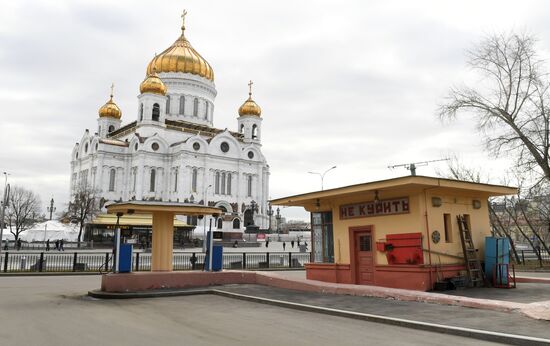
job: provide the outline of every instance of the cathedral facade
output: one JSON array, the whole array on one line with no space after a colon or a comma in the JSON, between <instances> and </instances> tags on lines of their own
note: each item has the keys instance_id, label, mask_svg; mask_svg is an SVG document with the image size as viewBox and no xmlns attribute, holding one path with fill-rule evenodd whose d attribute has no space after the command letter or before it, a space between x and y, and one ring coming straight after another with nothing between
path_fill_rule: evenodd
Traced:
<instances>
[{"instance_id":1,"label":"cathedral facade","mask_svg":"<svg viewBox=\"0 0 550 346\"><path fill-rule=\"evenodd\" d=\"M190 202L220 207L225 213L213 227L227 231L240 231L249 224L253 223L263 229L268 227L267 209L269 185L269 167L261 149L261 109L252 99L251 81L248 99L239 107L235 131L215 128L213 124L216 92L213 68L191 45L185 35L185 26L181 25L181 34L173 44L151 60L147 67L145 79L140 85L136 111L127 124L122 125L122 112L113 100L113 91L106 104L99 109L97 132L92 134L88 129L72 150L71 165L71 196L84 187L93 188L103 204L111 201L144 200Z\"/></svg>"}]
</instances>

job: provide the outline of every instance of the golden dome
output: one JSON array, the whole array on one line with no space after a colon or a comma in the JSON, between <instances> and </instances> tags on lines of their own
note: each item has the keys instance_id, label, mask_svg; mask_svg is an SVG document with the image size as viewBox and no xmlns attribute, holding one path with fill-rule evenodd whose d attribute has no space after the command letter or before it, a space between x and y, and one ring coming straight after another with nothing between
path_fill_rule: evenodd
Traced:
<instances>
[{"instance_id":1,"label":"golden dome","mask_svg":"<svg viewBox=\"0 0 550 346\"><path fill-rule=\"evenodd\" d=\"M113 98L113 91L114 85L112 85L111 88L111 92L109 101L100 108L98 112L100 117L112 117L118 119L122 118L121 117L122 113L119 107L114 103Z\"/></svg>"},{"instance_id":2,"label":"golden dome","mask_svg":"<svg viewBox=\"0 0 550 346\"><path fill-rule=\"evenodd\" d=\"M182 32L180 37L169 47L153 59L147 66L147 74L150 74L156 68L156 72L174 72L189 73L197 75L212 81L214 80L214 75L212 67L208 63L191 45L184 35L185 27L182 23ZM185 17L186 12L185 11L181 18Z\"/></svg>"},{"instance_id":3,"label":"golden dome","mask_svg":"<svg viewBox=\"0 0 550 346\"><path fill-rule=\"evenodd\" d=\"M248 85L249 85L249 97L240 107L238 111L238 112L240 116L249 115L260 116L261 114L261 109L259 105L254 101L252 99L251 94L252 96L251 88L253 84L251 80Z\"/></svg>"},{"instance_id":4,"label":"golden dome","mask_svg":"<svg viewBox=\"0 0 550 346\"><path fill-rule=\"evenodd\" d=\"M154 71L148 75L140 85L140 91L143 95L143 93L150 93L159 94L165 96L167 88L162 81L155 72L155 69Z\"/></svg>"}]
</instances>

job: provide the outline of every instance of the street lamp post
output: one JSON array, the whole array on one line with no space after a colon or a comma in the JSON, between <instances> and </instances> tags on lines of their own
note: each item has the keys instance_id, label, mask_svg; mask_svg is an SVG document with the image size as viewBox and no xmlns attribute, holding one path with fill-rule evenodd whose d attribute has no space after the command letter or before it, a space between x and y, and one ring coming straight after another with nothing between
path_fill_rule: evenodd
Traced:
<instances>
[{"instance_id":1,"label":"street lamp post","mask_svg":"<svg viewBox=\"0 0 550 346\"><path fill-rule=\"evenodd\" d=\"M325 174L332 170L336 168L336 166L333 166L322 173L316 172L309 172L307 173L312 174L319 175L321 179L321 190L324 190L324 178Z\"/></svg>"},{"instance_id":2,"label":"street lamp post","mask_svg":"<svg viewBox=\"0 0 550 346\"><path fill-rule=\"evenodd\" d=\"M280 242L280 223L281 217L280 212L280 208L278 207L276 211L277 228L278 241Z\"/></svg>"},{"instance_id":3,"label":"street lamp post","mask_svg":"<svg viewBox=\"0 0 550 346\"><path fill-rule=\"evenodd\" d=\"M49 220L52 220L53 211L54 213L56 209L54 206L54 200L52 196L50 203L50 205L51 206L47 207L47 211L50 213Z\"/></svg>"},{"instance_id":4,"label":"street lamp post","mask_svg":"<svg viewBox=\"0 0 550 346\"><path fill-rule=\"evenodd\" d=\"M3 242L2 237L3 239L3 232L5 225L5 210L7 206L9 199L10 190L10 186L7 182L8 176L9 175L7 172L3 172L5 179L4 191L3 192L2 206L0 210L1 211L0 218L0 253L2 248Z\"/></svg>"},{"instance_id":5,"label":"street lamp post","mask_svg":"<svg viewBox=\"0 0 550 346\"><path fill-rule=\"evenodd\" d=\"M202 219L204 219L203 228L203 253L207 252L206 251L206 216ZM204 196L204 200L203 198L205 204L203 205L207 206L208 205L207 198L208 189L212 187L212 185L208 185L205 190Z\"/></svg>"},{"instance_id":6,"label":"street lamp post","mask_svg":"<svg viewBox=\"0 0 550 346\"><path fill-rule=\"evenodd\" d=\"M269 201L268 206L268 211L267 213L269 217L268 224L268 230L270 234L272 230L272 228L271 230L272 224L272 217L274 212L273 211L271 203Z\"/></svg>"}]
</instances>

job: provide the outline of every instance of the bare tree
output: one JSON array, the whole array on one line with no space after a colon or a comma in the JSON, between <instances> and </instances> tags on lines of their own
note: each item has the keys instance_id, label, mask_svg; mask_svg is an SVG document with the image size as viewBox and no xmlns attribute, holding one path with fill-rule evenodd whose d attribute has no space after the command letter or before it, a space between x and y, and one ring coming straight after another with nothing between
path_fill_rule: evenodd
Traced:
<instances>
[{"instance_id":1,"label":"bare tree","mask_svg":"<svg viewBox=\"0 0 550 346\"><path fill-rule=\"evenodd\" d=\"M520 263L520 258L516 249L515 243L510 230L510 220L504 220L500 213L497 213L494 208L494 203L495 199L488 200L489 218L492 230L499 236L505 236L509 240L512 253L516 260L516 263ZM464 166L455 156L449 161L447 174L438 171L438 175L446 176L450 178L478 183L486 183L488 179L482 178L482 173L478 170Z\"/></svg>"},{"instance_id":2,"label":"bare tree","mask_svg":"<svg viewBox=\"0 0 550 346\"><path fill-rule=\"evenodd\" d=\"M485 136L487 146L492 154L497 155L505 153L517 156L517 165L524 172L536 171L540 175L539 179L550 181L549 151L550 147L550 112L548 108L550 100L549 79L544 69L544 62L537 57L535 46L536 40L530 35L507 34L489 36L468 53L468 65L475 71L479 72L482 79L472 87L467 86L451 88L445 104L441 105L438 112L441 119L453 119L461 113L467 112L475 117L478 128Z\"/></svg>"},{"instance_id":3,"label":"bare tree","mask_svg":"<svg viewBox=\"0 0 550 346\"><path fill-rule=\"evenodd\" d=\"M16 244L21 234L27 230L35 224L40 216L41 208L41 202L39 196L34 193L34 192L18 186L15 186L11 191L8 207L6 213L6 218L10 231L14 236Z\"/></svg>"},{"instance_id":4,"label":"bare tree","mask_svg":"<svg viewBox=\"0 0 550 346\"><path fill-rule=\"evenodd\" d=\"M98 214L100 210L96 195L96 191L86 185L78 188L72 197L66 216L71 222L75 222L79 224L79 232L77 242L77 246L80 248L82 233L86 224L94 218Z\"/></svg>"}]
</instances>

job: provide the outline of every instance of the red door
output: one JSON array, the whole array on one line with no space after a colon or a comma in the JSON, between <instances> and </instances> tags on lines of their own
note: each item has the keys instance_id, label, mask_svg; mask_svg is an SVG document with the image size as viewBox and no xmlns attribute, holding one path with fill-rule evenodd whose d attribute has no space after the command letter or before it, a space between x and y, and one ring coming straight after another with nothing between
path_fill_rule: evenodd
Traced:
<instances>
[{"instance_id":1,"label":"red door","mask_svg":"<svg viewBox=\"0 0 550 346\"><path fill-rule=\"evenodd\" d=\"M355 232L355 237L356 277L356 283L368 285L369 284L374 284L374 263L372 247L372 241L371 232Z\"/></svg>"}]
</instances>

